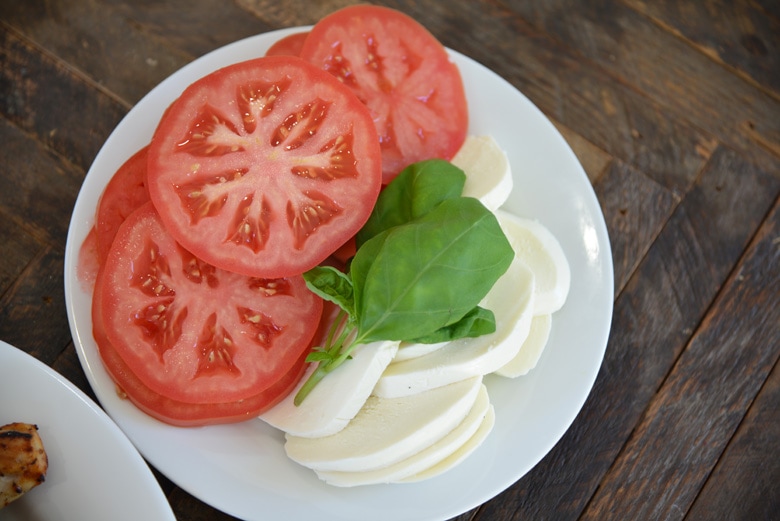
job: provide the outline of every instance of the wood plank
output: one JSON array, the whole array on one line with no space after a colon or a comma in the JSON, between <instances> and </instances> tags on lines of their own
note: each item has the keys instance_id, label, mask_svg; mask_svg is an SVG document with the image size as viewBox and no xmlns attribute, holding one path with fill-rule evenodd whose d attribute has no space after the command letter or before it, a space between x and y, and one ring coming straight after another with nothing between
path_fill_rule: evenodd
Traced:
<instances>
[{"instance_id":1,"label":"wood plank","mask_svg":"<svg viewBox=\"0 0 780 521\"><path fill-rule=\"evenodd\" d=\"M672 0L654 0L650 2L643 0L622 0L627 4L651 19L660 26L690 42L701 52L724 64L758 86L771 91L776 97L780 96L780 20L767 14L762 8L752 1L744 0L712 0L693 2L680 2Z\"/></svg>"},{"instance_id":2,"label":"wood plank","mask_svg":"<svg viewBox=\"0 0 780 521\"><path fill-rule=\"evenodd\" d=\"M0 118L0 142L4 143L0 151L0 162L4 165L3 174L0 178L0 208L20 230L25 230L40 242L55 245L64 250L69 220L62 217L70 215L84 176L84 172L50 151L40 143L3 118Z\"/></svg>"},{"instance_id":3,"label":"wood plank","mask_svg":"<svg viewBox=\"0 0 780 521\"><path fill-rule=\"evenodd\" d=\"M555 120L551 120L561 134L570 146L577 157L592 184L594 183L604 175L612 159L610 155L592 143L582 136Z\"/></svg>"},{"instance_id":4,"label":"wood plank","mask_svg":"<svg viewBox=\"0 0 780 521\"><path fill-rule=\"evenodd\" d=\"M641 417L647 406L712 303L719 290L780 192L780 179L757 168L729 149L719 147L689 194L676 209L616 301L611 335L603 363L593 389L575 422L556 446L536 467L501 496L485 504L476 518L480 520L505 519L537 519L554 510L557 519L574 519L579 517Z\"/></svg>"},{"instance_id":5,"label":"wood plank","mask_svg":"<svg viewBox=\"0 0 780 521\"><path fill-rule=\"evenodd\" d=\"M50 366L89 396L93 400L99 404L96 396L90 385L85 373L81 365L72 341L57 357Z\"/></svg>"},{"instance_id":6,"label":"wood plank","mask_svg":"<svg viewBox=\"0 0 780 521\"><path fill-rule=\"evenodd\" d=\"M266 21L256 16L254 12L243 8L235 2L220 0L201 0L194 2L190 0L171 0L164 2L151 1L139 2L128 2L121 0L95 0L99 3L115 10L133 26L139 28L143 34L152 36L151 40L163 41L166 45L184 52L194 58L232 42L281 27L271 21ZM286 3L283 8L290 13L289 7Z\"/></svg>"},{"instance_id":7,"label":"wood plank","mask_svg":"<svg viewBox=\"0 0 780 521\"><path fill-rule=\"evenodd\" d=\"M237 518L218 510L203 502L179 488L175 488L168 496L169 502L178 519L185 519L189 521L228 521L237 520Z\"/></svg>"},{"instance_id":8,"label":"wood plank","mask_svg":"<svg viewBox=\"0 0 780 521\"><path fill-rule=\"evenodd\" d=\"M272 0L235 0L237 4L269 25L277 28L292 27L304 25L312 25L325 16L340 8L361 2L345 0L321 0L314 2L307 0L286 0L284 3Z\"/></svg>"},{"instance_id":9,"label":"wood plank","mask_svg":"<svg viewBox=\"0 0 780 521\"><path fill-rule=\"evenodd\" d=\"M780 289L780 270L771 268L780 266L780 250L777 239L780 228L780 208L776 209L761 230L756 242L728 282L649 407L616 462L605 477L582 519L603 520L616 510L630 519L681 519L687 512L770 372L780 357L780 307L776 304ZM732 502L740 504L742 490L754 489L755 484L751 478L732 490ZM765 511L770 500L756 498L755 507ZM744 518L744 511L735 517L720 514L722 519Z\"/></svg>"},{"instance_id":10,"label":"wood plank","mask_svg":"<svg viewBox=\"0 0 780 521\"><path fill-rule=\"evenodd\" d=\"M754 4L758 5L760 8L766 15L774 17L776 19L780 19L780 4L775 0L752 0Z\"/></svg>"},{"instance_id":11,"label":"wood plank","mask_svg":"<svg viewBox=\"0 0 780 521\"><path fill-rule=\"evenodd\" d=\"M0 22L0 48L4 49L0 56L0 88L8 94L0 98L0 114L85 172L105 140L126 112L127 107L74 74L73 70L9 30L7 26Z\"/></svg>"},{"instance_id":12,"label":"wood plank","mask_svg":"<svg viewBox=\"0 0 780 521\"><path fill-rule=\"evenodd\" d=\"M612 252L616 296L620 293L664 225L679 201L678 197L641 173L620 161L614 161L608 170L596 183L594 187L606 221Z\"/></svg>"},{"instance_id":13,"label":"wood plank","mask_svg":"<svg viewBox=\"0 0 780 521\"><path fill-rule=\"evenodd\" d=\"M15 280L44 246L31 235L15 224L9 209L0 204L0 243L3 247L3 253L0 257L0 298L8 290ZM0 187L3 182L0 178Z\"/></svg>"},{"instance_id":14,"label":"wood plank","mask_svg":"<svg viewBox=\"0 0 780 521\"><path fill-rule=\"evenodd\" d=\"M430 6L407 0L387 3L417 18L426 17L426 26L446 45L497 71L524 94L550 118L566 126L609 154L642 171L665 187L681 192L687 190L716 145L712 137L680 119L676 111L665 110L662 106L619 81L605 69L583 58L581 54L533 27L502 3L481 4L463 1L441 4L441 12L430 13ZM460 15L455 19L447 13L456 9ZM576 13L579 9L566 8Z\"/></svg>"},{"instance_id":15,"label":"wood plank","mask_svg":"<svg viewBox=\"0 0 780 521\"><path fill-rule=\"evenodd\" d=\"M190 61L192 57L179 50L167 47L162 42L150 37L126 16L107 6L99 0L60 0L56 2L30 2L26 0L4 0L0 5L0 18L42 48L82 71L95 82L121 99L126 111L158 83ZM44 98L59 99L47 93ZM82 101L94 99L94 95Z\"/></svg>"},{"instance_id":16,"label":"wood plank","mask_svg":"<svg viewBox=\"0 0 780 521\"><path fill-rule=\"evenodd\" d=\"M611 73L619 81L643 93L662 107L663 112L674 114L736 149L746 157L768 171L780 174L778 159L780 153L780 100L703 54L690 52L690 44L617 0L602 0L581 3L574 10L567 1L535 2L507 0L506 4L540 30L563 42L582 59L591 60Z\"/></svg>"},{"instance_id":17,"label":"wood plank","mask_svg":"<svg viewBox=\"0 0 780 521\"><path fill-rule=\"evenodd\" d=\"M0 338L13 345L27 352L48 365L52 364L72 340L69 328L65 304L64 287L62 280L64 264L63 251L53 248L45 248L32 262L17 281L0 299Z\"/></svg>"},{"instance_id":18,"label":"wood plank","mask_svg":"<svg viewBox=\"0 0 780 521\"><path fill-rule=\"evenodd\" d=\"M741 519L750 520L769 520L775 518L780 510L780 496L777 492L777 485L780 481L780 458L778 454L778 442L780 435L780 364L776 364L767 381L729 445L688 513L688 518L699 520ZM780 344L780 340L775 334L774 345Z\"/></svg>"}]
</instances>

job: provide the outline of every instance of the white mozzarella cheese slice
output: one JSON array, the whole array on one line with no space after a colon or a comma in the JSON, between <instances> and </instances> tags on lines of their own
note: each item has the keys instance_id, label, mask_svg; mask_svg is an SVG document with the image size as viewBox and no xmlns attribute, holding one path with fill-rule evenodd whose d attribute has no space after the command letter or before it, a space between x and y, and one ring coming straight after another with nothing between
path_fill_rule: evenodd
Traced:
<instances>
[{"instance_id":1,"label":"white mozzarella cheese slice","mask_svg":"<svg viewBox=\"0 0 780 521\"><path fill-rule=\"evenodd\" d=\"M391 363L395 363L425 355L445 346L449 342L442 342L431 344L427 344L408 342L401 342L397 353Z\"/></svg>"},{"instance_id":2,"label":"white mozzarella cheese slice","mask_svg":"<svg viewBox=\"0 0 780 521\"><path fill-rule=\"evenodd\" d=\"M513 181L510 164L507 156L492 136L468 136L461 148L452 159L451 163L465 171L466 179L463 192L464 196L478 198L484 206L492 211L503 205L511 193L513 186Z\"/></svg>"},{"instance_id":3,"label":"white mozzarella cheese slice","mask_svg":"<svg viewBox=\"0 0 780 521\"><path fill-rule=\"evenodd\" d=\"M549 314L559 310L565 302L570 288L571 278L570 267L562 248L556 237L543 225L537 221L519 217L502 210L497 210L495 213L506 236L515 251L516 258L520 259L530 268L534 275L536 284L535 315Z\"/></svg>"},{"instance_id":4,"label":"white mozzarella cheese slice","mask_svg":"<svg viewBox=\"0 0 780 521\"><path fill-rule=\"evenodd\" d=\"M299 406L294 405L294 396L317 365L312 363L298 386L278 404L261 415L260 419L277 428L293 435L305 437L318 437L331 435L343 429L362 407L383 372L397 352L398 342L383 341L355 346L351 358L326 375L312 390Z\"/></svg>"},{"instance_id":5,"label":"white mozzarella cheese slice","mask_svg":"<svg viewBox=\"0 0 780 521\"><path fill-rule=\"evenodd\" d=\"M548 341L553 317L549 314L533 317L529 334L516 356L502 367L495 371L496 374L506 377L512 378L524 375L535 367Z\"/></svg>"},{"instance_id":6,"label":"white mozzarella cheese slice","mask_svg":"<svg viewBox=\"0 0 780 521\"><path fill-rule=\"evenodd\" d=\"M343 429L334 435L318 438L308 438L286 435L285 451L292 460L316 471L365 471L392 465L434 444L459 425L473 406L482 383L479 376L447 386L443 386L415 396L389 399L370 396L353 420Z\"/></svg>"},{"instance_id":7,"label":"white mozzarella cheese slice","mask_svg":"<svg viewBox=\"0 0 780 521\"><path fill-rule=\"evenodd\" d=\"M391 398L410 395L468 378L493 372L509 362L518 352L529 332L534 309L535 285L533 273L524 264L516 258L482 301L482 306L493 311L496 322L496 332L474 338L458 339L428 354L389 365L375 386L373 394L385 398Z\"/></svg>"},{"instance_id":8,"label":"white mozzarella cheese slice","mask_svg":"<svg viewBox=\"0 0 780 521\"><path fill-rule=\"evenodd\" d=\"M318 477L330 484L343 487L395 482L432 467L453 453L466 443L476 432L482 423L490 405L487 389L483 384L471 409L462 422L455 428L434 444L409 457L394 464L377 469L359 472L317 471Z\"/></svg>"},{"instance_id":9,"label":"white mozzarella cheese slice","mask_svg":"<svg viewBox=\"0 0 780 521\"><path fill-rule=\"evenodd\" d=\"M491 405L479 427L471 438L454 452L438 463L427 469L403 479L399 482L416 482L432 478L441 474L455 467L468 457L485 441L495 424L495 412L493 406Z\"/></svg>"}]
</instances>

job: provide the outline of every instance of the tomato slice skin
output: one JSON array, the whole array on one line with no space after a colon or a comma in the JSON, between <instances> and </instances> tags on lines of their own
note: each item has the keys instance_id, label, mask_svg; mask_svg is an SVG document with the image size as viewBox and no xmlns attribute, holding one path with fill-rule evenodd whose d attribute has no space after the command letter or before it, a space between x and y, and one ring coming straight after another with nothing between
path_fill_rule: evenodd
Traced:
<instances>
[{"instance_id":1,"label":"tomato slice skin","mask_svg":"<svg viewBox=\"0 0 780 521\"><path fill-rule=\"evenodd\" d=\"M201 78L188 87L163 116L149 146L148 175L149 193L166 227L179 243L200 258L216 267L250 276L273 278L297 275L317 265L358 230L367 221L381 186L381 155L371 115L353 93L325 72L293 56L269 56L230 65Z\"/></svg>"},{"instance_id":2,"label":"tomato slice skin","mask_svg":"<svg viewBox=\"0 0 780 521\"><path fill-rule=\"evenodd\" d=\"M270 46L264 55L269 56L285 55L288 56L299 56L299 55L309 31L304 32L294 33L280 39Z\"/></svg>"},{"instance_id":3,"label":"tomato slice skin","mask_svg":"<svg viewBox=\"0 0 780 521\"><path fill-rule=\"evenodd\" d=\"M296 371L302 355L308 351L322 312L322 300L308 290L301 275L280 279L262 279L219 270L198 259L179 245L165 229L153 205L149 202L128 217L120 228L103 266L101 289L93 294L93 309L98 306L106 339L136 378L148 389L173 401L193 404L234 402L250 399L273 387L290 371Z\"/></svg>"},{"instance_id":4,"label":"tomato slice skin","mask_svg":"<svg viewBox=\"0 0 780 521\"><path fill-rule=\"evenodd\" d=\"M118 229L122 222L136 209L150 200L147 185L147 165L148 145L143 147L123 163L109 181L101 196L96 212L95 227L99 262L103 262L106 257Z\"/></svg>"},{"instance_id":5,"label":"tomato slice skin","mask_svg":"<svg viewBox=\"0 0 780 521\"><path fill-rule=\"evenodd\" d=\"M429 31L408 15L390 8L363 4L343 8L325 17L313 26L300 52L302 58L331 73L353 90L368 107L376 123L383 154L383 174L385 185L409 164L431 158L451 159L464 142L468 128L468 109L462 80L457 66L451 61L445 48Z\"/></svg>"}]
</instances>

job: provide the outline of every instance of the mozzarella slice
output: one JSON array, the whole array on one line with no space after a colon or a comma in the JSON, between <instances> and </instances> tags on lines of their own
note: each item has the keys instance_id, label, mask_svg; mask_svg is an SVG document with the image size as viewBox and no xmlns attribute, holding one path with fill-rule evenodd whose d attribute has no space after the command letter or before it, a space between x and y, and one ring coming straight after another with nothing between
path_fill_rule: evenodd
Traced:
<instances>
[{"instance_id":1,"label":"mozzarella slice","mask_svg":"<svg viewBox=\"0 0 780 521\"><path fill-rule=\"evenodd\" d=\"M515 357L529 332L534 309L535 287L533 274L517 257L482 301L482 306L493 311L496 322L496 332L474 338L458 339L428 354L389 365L377 383L372 394L385 398L393 398L410 395L479 375L494 372Z\"/></svg>"},{"instance_id":2,"label":"mozzarella slice","mask_svg":"<svg viewBox=\"0 0 780 521\"><path fill-rule=\"evenodd\" d=\"M317 473L320 478L330 484L337 486L347 487L372 484L395 482L427 469L437 464L463 446L476 432L482 423L490 407L487 389L483 384L480 388L474 404L464 420L454 429L434 444L409 457L394 464L373 470L357 472L321 471Z\"/></svg>"},{"instance_id":3,"label":"mozzarella slice","mask_svg":"<svg viewBox=\"0 0 780 521\"><path fill-rule=\"evenodd\" d=\"M452 159L451 163L460 168L466 173L466 179L462 195L479 199L485 207L492 211L504 204L513 188L513 181L510 164L506 154L491 136L468 136L461 148Z\"/></svg>"},{"instance_id":4,"label":"mozzarella slice","mask_svg":"<svg viewBox=\"0 0 780 521\"><path fill-rule=\"evenodd\" d=\"M399 482L417 482L437 476L453 468L462 462L476 450L484 441L492 430L495 423L495 412L493 406L491 405L475 434L465 443L450 455L438 463L427 469L418 473L403 479Z\"/></svg>"},{"instance_id":5,"label":"mozzarella slice","mask_svg":"<svg viewBox=\"0 0 780 521\"><path fill-rule=\"evenodd\" d=\"M533 272L536 284L535 290L536 294L534 315L539 315L552 313L560 309L566 301L570 287L571 278L570 267L560 244L554 235L544 226L540 223L531 219L521 218L502 210L497 210L495 213L504 232L515 252L516 257L523 261Z\"/></svg>"},{"instance_id":6,"label":"mozzarella slice","mask_svg":"<svg viewBox=\"0 0 780 521\"><path fill-rule=\"evenodd\" d=\"M397 352L398 342L383 341L356 346L352 353L352 358L339 366L324 377L298 407L294 403L294 396L317 365L312 364L295 390L288 394L283 401L261 415L260 419L277 428L293 435L305 437L318 437L331 435L343 429L362 407L382 373Z\"/></svg>"},{"instance_id":7,"label":"mozzarella slice","mask_svg":"<svg viewBox=\"0 0 780 521\"><path fill-rule=\"evenodd\" d=\"M445 346L449 342L443 342L431 344L414 343L406 342L401 342L397 353L391 363L395 363L425 355Z\"/></svg>"},{"instance_id":8,"label":"mozzarella slice","mask_svg":"<svg viewBox=\"0 0 780 521\"><path fill-rule=\"evenodd\" d=\"M316 471L366 471L394 464L434 444L459 425L473 406L481 386L481 377L475 377L448 386L444 386L409 397L385 399L374 396L369 397L360 411L346 427L334 435L318 438L306 438L286 435L285 451L290 458L300 464Z\"/></svg>"},{"instance_id":9,"label":"mozzarella slice","mask_svg":"<svg viewBox=\"0 0 780 521\"><path fill-rule=\"evenodd\" d=\"M506 377L512 378L524 375L535 367L548 341L553 317L549 314L533 317L529 334L516 356L502 367L495 371L496 374Z\"/></svg>"}]
</instances>

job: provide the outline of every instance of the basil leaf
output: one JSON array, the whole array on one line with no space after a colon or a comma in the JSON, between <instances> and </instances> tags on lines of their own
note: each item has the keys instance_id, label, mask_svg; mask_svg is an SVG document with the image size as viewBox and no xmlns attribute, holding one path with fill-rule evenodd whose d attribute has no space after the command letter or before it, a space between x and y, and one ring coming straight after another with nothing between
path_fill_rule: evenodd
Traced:
<instances>
[{"instance_id":1,"label":"basil leaf","mask_svg":"<svg viewBox=\"0 0 780 521\"><path fill-rule=\"evenodd\" d=\"M461 197L466 177L462 170L449 162L439 159L432 159L412 164L406 168L382 191L368 220L356 237L356 244L358 248L369 239L390 228L404 224L423 216L444 200Z\"/></svg>"},{"instance_id":2,"label":"basil leaf","mask_svg":"<svg viewBox=\"0 0 780 521\"><path fill-rule=\"evenodd\" d=\"M366 280L372 268L374 260L379 254L388 235L387 233L382 233L368 241L358 249L350 264L349 275L352 281L354 296L354 305L357 314L362 307L365 293L363 290L366 284Z\"/></svg>"},{"instance_id":3,"label":"basil leaf","mask_svg":"<svg viewBox=\"0 0 780 521\"><path fill-rule=\"evenodd\" d=\"M423 337L460 320L481 301L512 261L514 254L494 215L476 199L460 197L443 201L423 216L409 223L391 228L374 237L358 250L352 264L358 334L361 342L384 340L404 340Z\"/></svg>"},{"instance_id":4,"label":"basil leaf","mask_svg":"<svg viewBox=\"0 0 780 521\"><path fill-rule=\"evenodd\" d=\"M355 317L355 307L353 285L348 275L330 266L316 266L303 274L305 280L308 288L313 292L322 298L337 304L342 309L351 317Z\"/></svg>"},{"instance_id":5,"label":"basil leaf","mask_svg":"<svg viewBox=\"0 0 780 521\"><path fill-rule=\"evenodd\" d=\"M307 362L326 362L330 361L335 357L334 355L322 350L312 350L307 356L305 360Z\"/></svg>"},{"instance_id":6,"label":"basil leaf","mask_svg":"<svg viewBox=\"0 0 780 521\"><path fill-rule=\"evenodd\" d=\"M469 338L476 337L495 332L496 328L495 319L493 312L487 309L477 306L470 311L460 320L454 323L439 329L429 335L419 338L411 340L411 342L426 344L430 344L454 340L462 338Z\"/></svg>"}]
</instances>

